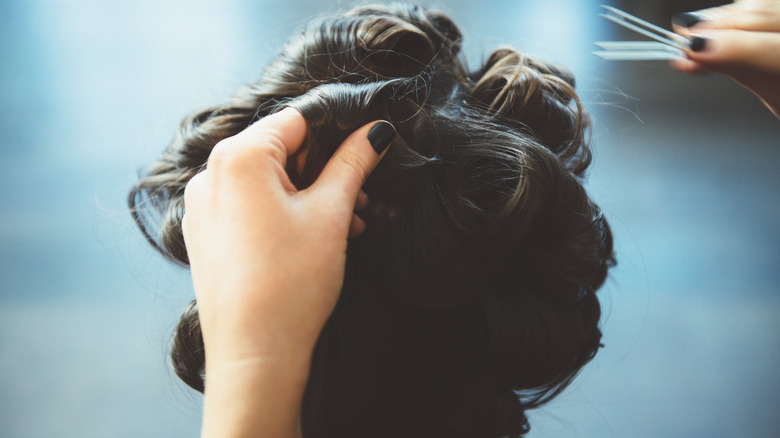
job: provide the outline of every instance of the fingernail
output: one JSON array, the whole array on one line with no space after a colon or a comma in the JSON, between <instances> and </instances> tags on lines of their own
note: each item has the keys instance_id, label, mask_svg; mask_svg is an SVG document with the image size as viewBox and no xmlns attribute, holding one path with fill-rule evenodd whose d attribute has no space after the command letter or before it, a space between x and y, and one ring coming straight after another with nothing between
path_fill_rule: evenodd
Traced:
<instances>
[{"instance_id":1,"label":"fingernail","mask_svg":"<svg viewBox=\"0 0 780 438\"><path fill-rule=\"evenodd\" d=\"M390 144L394 138L396 133L395 129L391 123L385 121L381 121L373 126L367 136L368 140L378 155L381 154Z\"/></svg>"},{"instance_id":2,"label":"fingernail","mask_svg":"<svg viewBox=\"0 0 780 438\"><path fill-rule=\"evenodd\" d=\"M677 26L686 28L690 28L706 18L703 14L696 12L687 12L683 13L677 14L672 17L672 23Z\"/></svg>"},{"instance_id":3,"label":"fingernail","mask_svg":"<svg viewBox=\"0 0 780 438\"><path fill-rule=\"evenodd\" d=\"M694 36L690 41L690 48L692 51L699 52L704 51L707 46L707 38L700 36Z\"/></svg>"}]
</instances>

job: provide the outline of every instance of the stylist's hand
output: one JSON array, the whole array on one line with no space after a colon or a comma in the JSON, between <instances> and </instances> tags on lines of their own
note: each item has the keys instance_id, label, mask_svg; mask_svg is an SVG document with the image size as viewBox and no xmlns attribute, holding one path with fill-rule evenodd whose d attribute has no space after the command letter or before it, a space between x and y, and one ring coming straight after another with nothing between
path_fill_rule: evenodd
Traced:
<instances>
[{"instance_id":1,"label":"stylist's hand","mask_svg":"<svg viewBox=\"0 0 780 438\"><path fill-rule=\"evenodd\" d=\"M295 426L314 345L338 298L343 281L348 234L358 235L364 225L353 213L363 182L379 161L379 155L392 140L396 132L388 122L371 123L359 129L344 141L314 184L299 192L291 183L285 170L286 160L299 148L307 132L307 122L297 110L288 108L262 119L242 132L217 144L209 158L206 170L194 177L186 187L183 226L206 352L206 389L203 436L231 437L252 430L260 436L287 436Z\"/></svg>"},{"instance_id":2,"label":"stylist's hand","mask_svg":"<svg viewBox=\"0 0 780 438\"><path fill-rule=\"evenodd\" d=\"M732 4L691 13L681 14L674 17L673 24L677 32L690 37L698 38L692 45L696 50L686 51L687 59L672 61L672 67L687 73L710 71L726 74L758 95L776 116L780 117L780 0L738 0Z\"/></svg>"}]
</instances>

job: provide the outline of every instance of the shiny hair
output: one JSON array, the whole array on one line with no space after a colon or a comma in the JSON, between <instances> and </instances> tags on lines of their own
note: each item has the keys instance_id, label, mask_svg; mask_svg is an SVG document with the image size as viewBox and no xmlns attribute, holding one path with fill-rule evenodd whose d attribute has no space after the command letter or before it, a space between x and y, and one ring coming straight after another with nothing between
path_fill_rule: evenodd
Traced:
<instances>
[{"instance_id":1,"label":"shiny hair","mask_svg":"<svg viewBox=\"0 0 780 438\"><path fill-rule=\"evenodd\" d=\"M299 189L312 183L340 143L356 128L380 118L393 122L398 134L364 187L371 204L359 214L368 226L362 236L349 240L344 283L340 298L316 345L302 408L302 427L306 437L486 437L521 436L530 430L524 411L536 407L560 393L600 348L600 307L596 294L614 261L611 232L604 216L583 188L582 177L591 160L588 116L574 90L574 79L568 71L510 48L498 48L479 69L470 72L460 54L461 32L446 15L417 6L395 5L365 6L319 21L292 38L256 82L240 88L229 102L200 111L183 120L174 139L161 158L147 169L128 197L132 214L149 242L165 256L183 265L188 262L181 230L184 186L202 168L216 142L238 133L258 119L291 105L302 113L310 125L304 144L286 170ZM195 301L185 311L174 335L171 356L175 372L191 387L203 392L204 354Z\"/></svg>"}]
</instances>

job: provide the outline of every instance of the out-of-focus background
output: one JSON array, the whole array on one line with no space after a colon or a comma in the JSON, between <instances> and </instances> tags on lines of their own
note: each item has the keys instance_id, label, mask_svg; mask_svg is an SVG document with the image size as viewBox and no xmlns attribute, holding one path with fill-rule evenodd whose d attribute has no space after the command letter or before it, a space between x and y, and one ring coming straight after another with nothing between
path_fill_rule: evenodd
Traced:
<instances>
[{"instance_id":1,"label":"out-of-focus background","mask_svg":"<svg viewBox=\"0 0 780 438\"><path fill-rule=\"evenodd\" d=\"M192 292L187 272L164 263L145 243L125 211L125 196L139 168L155 159L169 141L180 118L196 108L224 101L238 85L256 78L290 33L320 13L348 8L351 2L229 0L207 1L4 0L0 2L0 374L0 436L10 438L59 437L193 437L199 434L200 398L180 384L165 363L169 333ZM599 17L598 0L486 1L429 2L450 14L463 30L468 58L474 68L502 43L569 65L577 73L579 90L594 116L595 164L590 173L589 189L613 223L620 263L601 292L605 348L561 397L531 414L532 437L780 437L780 273L780 123L749 93L725 78L712 75L689 77L670 70L665 62L607 63L590 54L594 41L636 38ZM714 1L625 1L609 3L667 27L671 14L716 5Z\"/></svg>"}]
</instances>

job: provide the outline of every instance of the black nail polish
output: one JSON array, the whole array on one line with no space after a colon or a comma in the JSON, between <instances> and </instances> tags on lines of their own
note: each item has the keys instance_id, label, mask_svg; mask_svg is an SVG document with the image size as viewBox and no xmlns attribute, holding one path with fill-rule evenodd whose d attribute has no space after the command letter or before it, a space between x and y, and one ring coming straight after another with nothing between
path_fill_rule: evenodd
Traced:
<instances>
[{"instance_id":1,"label":"black nail polish","mask_svg":"<svg viewBox=\"0 0 780 438\"><path fill-rule=\"evenodd\" d=\"M692 51L699 52L704 51L707 45L707 38L705 37L696 36L690 40L690 47Z\"/></svg>"},{"instance_id":2,"label":"black nail polish","mask_svg":"<svg viewBox=\"0 0 780 438\"><path fill-rule=\"evenodd\" d=\"M704 16L702 14L695 12L689 12L677 14L672 17L672 22L674 25L686 28L689 28L704 20Z\"/></svg>"},{"instance_id":3,"label":"black nail polish","mask_svg":"<svg viewBox=\"0 0 780 438\"><path fill-rule=\"evenodd\" d=\"M376 152L380 154L388 147L394 138L396 133L395 129L391 123L385 121L381 121L372 127L367 136L368 140Z\"/></svg>"}]
</instances>

